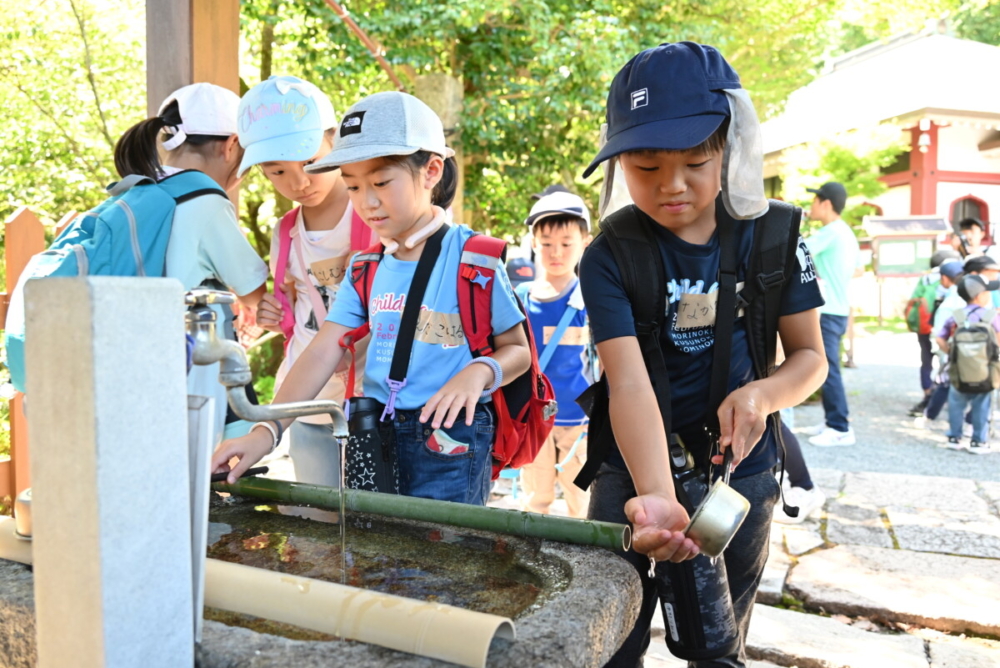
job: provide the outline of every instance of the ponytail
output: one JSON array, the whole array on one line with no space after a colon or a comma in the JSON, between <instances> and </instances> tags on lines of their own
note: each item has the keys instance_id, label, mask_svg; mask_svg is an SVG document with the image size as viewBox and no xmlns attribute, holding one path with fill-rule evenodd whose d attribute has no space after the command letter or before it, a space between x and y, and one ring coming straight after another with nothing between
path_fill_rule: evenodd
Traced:
<instances>
[{"instance_id":1,"label":"ponytail","mask_svg":"<svg viewBox=\"0 0 1000 668\"><path fill-rule=\"evenodd\" d=\"M453 157L444 158L444 165L442 177L433 189L431 196L431 204L446 209L451 205L457 192L458 180L458 170L457 163ZM427 165L434 154L428 151L420 150L412 154L395 156L391 155L383 158L392 163L405 166L415 175L419 173L420 169Z\"/></svg>"},{"instance_id":2,"label":"ponytail","mask_svg":"<svg viewBox=\"0 0 1000 668\"><path fill-rule=\"evenodd\" d=\"M157 150L157 135L166 125L164 119L158 116L138 123L127 130L120 138L116 144L114 152L114 159L115 167L120 177L124 177L133 174L143 175L156 180L162 177L163 173Z\"/></svg>"}]
</instances>

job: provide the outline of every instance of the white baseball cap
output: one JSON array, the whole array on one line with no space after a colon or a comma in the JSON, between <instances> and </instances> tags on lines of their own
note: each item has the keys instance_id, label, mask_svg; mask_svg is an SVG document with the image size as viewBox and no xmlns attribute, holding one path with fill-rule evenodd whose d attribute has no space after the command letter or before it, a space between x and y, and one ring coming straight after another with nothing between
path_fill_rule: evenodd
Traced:
<instances>
[{"instance_id":1,"label":"white baseball cap","mask_svg":"<svg viewBox=\"0 0 1000 668\"><path fill-rule=\"evenodd\" d=\"M238 173L241 177L251 166L264 162L281 161L305 161L311 159L320 148L325 130L337 127L335 111L328 97L314 85L294 76L273 76L249 89L240 102L238 112L238 128L239 140L245 151Z\"/></svg>"},{"instance_id":2,"label":"white baseball cap","mask_svg":"<svg viewBox=\"0 0 1000 668\"><path fill-rule=\"evenodd\" d=\"M583 219L589 228L591 224L591 219L589 210L582 198L570 192L556 191L539 199L532 207L525 224L531 226L543 219L551 217L568 215Z\"/></svg>"},{"instance_id":3,"label":"white baseball cap","mask_svg":"<svg viewBox=\"0 0 1000 668\"><path fill-rule=\"evenodd\" d=\"M305 168L307 172L317 173L336 169L343 165L393 155L410 155L422 150L437 154L445 158L454 157L454 151L446 145L442 121L432 109L416 97L400 92L391 91L374 94L363 99L351 107L344 115L338 128L332 152Z\"/></svg>"},{"instance_id":4,"label":"white baseball cap","mask_svg":"<svg viewBox=\"0 0 1000 668\"><path fill-rule=\"evenodd\" d=\"M180 88L169 96L159 107L158 115L162 115L166 107L173 101L177 102L182 122L178 125L169 127L174 131L174 135L163 143L165 150L173 150L182 144L188 135L229 136L237 134L237 115L240 99L237 94L223 87L208 83L197 83Z\"/></svg>"}]
</instances>

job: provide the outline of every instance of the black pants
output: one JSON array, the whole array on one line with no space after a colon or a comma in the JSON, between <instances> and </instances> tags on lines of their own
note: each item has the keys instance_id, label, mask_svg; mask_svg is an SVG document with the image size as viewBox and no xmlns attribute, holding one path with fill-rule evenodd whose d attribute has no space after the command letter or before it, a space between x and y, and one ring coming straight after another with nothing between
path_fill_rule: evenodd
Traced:
<instances>
[{"instance_id":1,"label":"black pants","mask_svg":"<svg viewBox=\"0 0 1000 668\"><path fill-rule=\"evenodd\" d=\"M782 421L781 432L785 448L784 463L784 468L791 486L811 490L814 486L802 453L800 443L794 433Z\"/></svg>"},{"instance_id":2,"label":"black pants","mask_svg":"<svg viewBox=\"0 0 1000 668\"><path fill-rule=\"evenodd\" d=\"M731 480L730 485L751 502L750 513L724 553L736 621L740 634L740 648L738 653L724 658L688 663L691 668L745 668L745 643L756 593L768 555L770 525L774 506L779 496L779 486L772 472L767 471L744 478ZM650 640L650 625L658 603L656 584L648 577L649 558L631 549L628 553L616 552L634 566L639 574L643 590L642 606L635 626L623 645L604 668L641 668ZM600 469L591 488L591 497L588 517L595 520L628 523L623 505L637 494L628 471L604 463Z\"/></svg>"}]
</instances>

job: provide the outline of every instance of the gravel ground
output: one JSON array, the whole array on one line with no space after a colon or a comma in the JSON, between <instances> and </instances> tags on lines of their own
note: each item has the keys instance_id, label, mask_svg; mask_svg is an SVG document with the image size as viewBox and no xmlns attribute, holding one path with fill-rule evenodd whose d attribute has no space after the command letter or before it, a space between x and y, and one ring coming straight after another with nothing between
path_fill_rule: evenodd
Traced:
<instances>
[{"instance_id":1,"label":"gravel ground","mask_svg":"<svg viewBox=\"0 0 1000 668\"><path fill-rule=\"evenodd\" d=\"M995 453L978 455L936 447L946 441L947 406L936 421L923 423L923 418L909 418L906 411L922 397L919 382L919 348L915 334L899 334L884 332L862 336L864 330L857 328L855 361L857 368L843 370L852 424L858 443L851 447L817 447L808 443L808 436L799 433L805 459L810 468L826 468L849 472L880 472L968 478L983 481L1000 481L1000 445L994 440ZM823 407L818 403L796 407L794 431L823 422Z\"/></svg>"}]
</instances>

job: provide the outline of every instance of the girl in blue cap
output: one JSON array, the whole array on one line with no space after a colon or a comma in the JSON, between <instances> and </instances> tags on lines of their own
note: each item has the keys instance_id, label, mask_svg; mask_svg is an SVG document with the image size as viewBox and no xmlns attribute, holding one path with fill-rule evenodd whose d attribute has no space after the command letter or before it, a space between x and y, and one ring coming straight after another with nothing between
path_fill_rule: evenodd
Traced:
<instances>
[{"instance_id":1,"label":"girl in blue cap","mask_svg":"<svg viewBox=\"0 0 1000 668\"><path fill-rule=\"evenodd\" d=\"M607 162L602 205L602 233L585 252L579 276L605 378L591 415L588 465L577 484L592 482L590 518L634 524L634 551L622 555L636 566L643 584L643 605L634 630L608 666L639 666L650 639L649 626L659 598L670 626L667 641L672 651L696 666L745 666L744 645L755 593L766 559L769 527L779 488L772 471L777 459L775 419L768 416L807 398L827 375L816 308L822 303L809 255L798 235L798 214L764 198L759 127L754 109L735 72L715 48L691 43L664 44L636 55L615 77L608 96L606 141L586 173ZM672 479L723 464L725 452L732 455L732 487L750 501L750 513L724 553L724 568L716 568L685 533L694 502L684 503L690 490ZM757 239L777 223L781 242L769 258L757 251ZM772 317L787 358L774 372L774 331L764 338ZM688 559L695 576L688 581L679 566ZM654 322L636 322L636 314L650 311ZM782 271L753 275L769 263ZM732 342L719 353L716 336ZM624 259L614 246L621 245L633 252ZM724 257L733 257L734 270L724 270Z\"/></svg>"}]
</instances>

